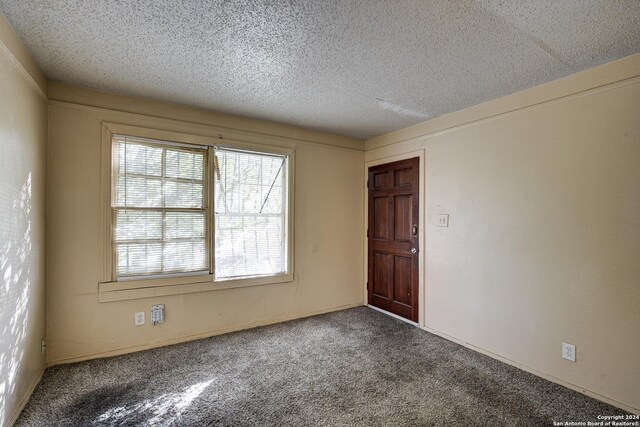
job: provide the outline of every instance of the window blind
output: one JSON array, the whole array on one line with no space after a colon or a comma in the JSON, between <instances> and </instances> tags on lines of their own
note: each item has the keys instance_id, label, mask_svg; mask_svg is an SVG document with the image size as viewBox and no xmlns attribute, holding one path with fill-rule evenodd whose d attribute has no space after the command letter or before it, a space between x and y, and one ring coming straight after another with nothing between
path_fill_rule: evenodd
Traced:
<instances>
[{"instance_id":1,"label":"window blind","mask_svg":"<svg viewBox=\"0 0 640 427\"><path fill-rule=\"evenodd\" d=\"M287 156L241 151L223 148L216 148L215 153L215 274L217 278L245 277L285 273L287 269L287 204Z\"/></svg>"},{"instance_id":2,"label":"window blind","mask_svg":"<svg viewBox=\"0 0 640 427\"><path fill-rule=\"evenodd\" d=\"M190 272L209 272L209 261L207 240L207 215L206 148L183 145L174 143L115 135L113 139L113 174L112 210L113 214L113 241L115 257L115 272L118 278L146 275L160 275Z\"/></svg>"}]
</instances>

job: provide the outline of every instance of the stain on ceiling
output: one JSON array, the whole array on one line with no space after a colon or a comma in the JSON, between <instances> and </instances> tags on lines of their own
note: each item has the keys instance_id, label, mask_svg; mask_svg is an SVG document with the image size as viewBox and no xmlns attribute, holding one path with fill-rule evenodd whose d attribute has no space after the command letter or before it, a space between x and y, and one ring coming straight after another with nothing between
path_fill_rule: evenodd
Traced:
<instances>
[{"instance_id":1,"label":"stain on ceiling","mask_svg":"<svg viewBox=\"0 0 640 427\"><path fill-rule=\"evenodd\" d=\"M398 129L596 66L640 51L640 0L393 0L255 0L239 1L217 0L95 0L0 0L0 8L50 79L122 94L140 96L301 126L364 139Z\"/></svg>"}]
</instances>

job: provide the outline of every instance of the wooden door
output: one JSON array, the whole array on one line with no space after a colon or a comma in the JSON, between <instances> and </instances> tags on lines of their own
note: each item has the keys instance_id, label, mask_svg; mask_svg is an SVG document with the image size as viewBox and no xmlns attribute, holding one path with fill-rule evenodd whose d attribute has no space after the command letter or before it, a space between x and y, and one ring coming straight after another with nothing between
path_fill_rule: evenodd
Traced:
<instances>
[{"instance_id":1,"label":"wooden door","mask_svg":"<svg viewBox=\"0 0 640 427\"><path fill-rule=\"evenodd\" d=\"M367 232L368 242L368 303L372 305L415 322L418 322L418 263L419 249L418 245L419 157L368 168L368 228Z\"/></svg>"}]
</instances>

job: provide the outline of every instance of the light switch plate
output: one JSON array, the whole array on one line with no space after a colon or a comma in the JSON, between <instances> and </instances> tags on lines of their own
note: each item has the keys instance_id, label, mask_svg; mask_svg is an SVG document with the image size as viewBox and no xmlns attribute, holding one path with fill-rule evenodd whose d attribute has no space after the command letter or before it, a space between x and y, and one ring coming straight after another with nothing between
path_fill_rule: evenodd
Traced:
<instances>
[{"instance_id":1,"label":"light switch plate","mask_svg":"<svg viewBox=\"0 0 640 427\"><path fill-rule=\"evenodd\" d=\"M448 227L449 221L449 215L447 214L440 214L438 217L438 226L443 227Z\"/></svg>"}]
</instances>

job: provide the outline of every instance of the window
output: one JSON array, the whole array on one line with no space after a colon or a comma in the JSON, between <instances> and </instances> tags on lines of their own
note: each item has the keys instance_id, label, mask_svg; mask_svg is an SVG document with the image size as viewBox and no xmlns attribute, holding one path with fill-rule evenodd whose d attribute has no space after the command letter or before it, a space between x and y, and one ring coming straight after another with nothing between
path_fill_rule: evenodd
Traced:
<instances>
[{"instance_id":1,"label":"window","mask_svg":"<svg viewBox=\"0 0 640 427\"><path fill-rule=\"evenodd\" d=\"M101 292L131 291L131 295L143 295L142 289L168 285L192 286L180 292L293 281L291 207L293 154L292 150L235 143L230 147L213 147L219 140L159 131L140 131L141 135L149 134L183 142L176 142L125 135L131 128L127 126L111 124L105 131L105 155L110 155L112 161L105 167L106 199L108 212L105 232L110 254L105 265L105 279L101 285ZM104 296L104 301L117 300L117 295ZM214 288L206 288L207 283L217 282ZM111 127L122 129L121 133L113 132ZM134 280L135 284L118 283Z\"/></svg>"},{"instance_id":2,"label":"window","mask_svg":"<svg viewBox=\"0 0 640 427\"><path fill-rule=\"evenodd\" d=\"M112 149L113 186L112 197L114 269L116 277L120 279L141 276L146 276L209 272L209 261L207 215L207 148L114 135Z\"/></svg>"},{"instance_id":3,"label":"window","mask_svg":"<svg viewBox=\"0 0 640 427\"><path fill-rule=\"evenodd\" d=\"M215 275L217 279L283 274L287 272L287 232L288 228L287 207L287 156L235 150L224 148L216 148L215 153Z\"/></svg>"}]
</instances>

